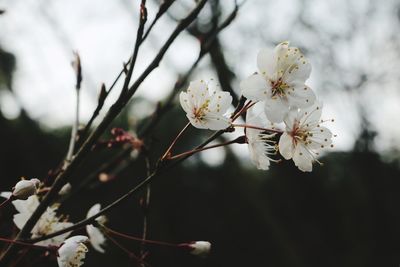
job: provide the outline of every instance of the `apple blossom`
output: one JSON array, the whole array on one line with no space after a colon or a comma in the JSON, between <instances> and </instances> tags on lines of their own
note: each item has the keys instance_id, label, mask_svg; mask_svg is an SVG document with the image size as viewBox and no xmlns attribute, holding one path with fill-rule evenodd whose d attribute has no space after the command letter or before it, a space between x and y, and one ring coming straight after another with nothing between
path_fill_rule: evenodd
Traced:
<instances>
[{"instance_id":1,"label":"apple blossom","mask_svg":"<svg viewBox=\"0 0 400 267\"><path fill-rule=\"evenodd\" d=\"M88 237L79 235L75 236L69 238L62 244L58 250L58 255L57 260L59 267L79 267L83 265L83 261L88 251L88 249L84 243L88 242Z\"/></svg>"},{"instance_id":2,"label":"apple blossom","mask_svg":"<svg viewBox=\"0 0 400 267\"><path fill-rule=\"evenodd\" d=\"M229 127L231 123L229 118L224 116L232 102L232 96L227 92L217 90L219 86L212 80L208 84L202 80L191 81L187 92L181 92L180 97L180 103L182 107L187 114L186 116L194 127L202 129L219 130Z\"/></svg>"},{"instance_id":3,"label":"apple blossom","mask_svg":"<svg viewBox=\"0 0 400 267\"><path fill-rule=\"evenodd\" d=\"M259 72L242 81L240 87L244 96L250 100L255 101L264 101L265 105L265 111L268 118L271 122L282 122L286 113L288 112L290 107L304 108L313 105L315 98L315 94L304 82L309 78L311 71L311 65L297 47L289 47L289 42L282 42L274 48L266 48L260 51L257 58L257 63Z\"/></svg>"},{"instance_id":4,"label":"apple blossom","mask_svg":"<svg viewBox=\"0 0 400 267\"><path fill-rule=\"evenodd\" d=\"M60 230L64 229L73 225L72 223L64 221L59 217L56 213L58 207L55 205L47 208L45 212L41 216L30 233L32 234L31 238L36 238L47 235ZM12 203L18 212L18 213L13 216L13 220L18 229L22 229L28 220L39 205L40 204L39 199L36 195L31 195L28 199L24 200L18 200L12 201ZM68 232L36 243L37 245L41 245L45 246L49 245L58 246L68 237L70 233ZM8 192L2 192L1 195L5 197L11 194Z\"/></svg>"},{"instance_id":5,"label":"apple blossom","mask_svg":"<svg viewBox=\"0 0 400 267\"><path fill-rule=\"evenodd\" d=\"M287 114L284 121L286 125L286 131L281 135L279 143L279 150L281 155L288 160L293 158L295 164L301 171L308 172L312 171L312 163L315 161L319 162L316 158L319 154L320 150L332 144L332 134L330 130L320 125L323 121L320 120L322 111L322 105L318 101L315 105L305 110L293 109Z\"/></svg>"}]
</instances>

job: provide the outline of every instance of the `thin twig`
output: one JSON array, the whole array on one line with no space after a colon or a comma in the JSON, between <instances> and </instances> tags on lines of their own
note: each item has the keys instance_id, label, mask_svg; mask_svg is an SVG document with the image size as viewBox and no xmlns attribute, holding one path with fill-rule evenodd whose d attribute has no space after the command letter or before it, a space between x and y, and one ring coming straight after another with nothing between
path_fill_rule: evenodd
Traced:
<instances>
[{"instance_id":1,"label":"thin twig","mask_svg":"<svg viewBox=\"0 0 400 267\"><path fill-rule=\"evenodd\" d=\"M126 239L142 242L149 244L165 246L174 247L179 247L179 244L170 243L162 241L148 240L147 240L133 236L127 234L121 233L103 225L102 226L102 227L105 231L106 232L113 234L117 236L122 237Z\"/></svg>"},{"instance_id":2,"label":"thin twig","mask_svg":"<svg viewBox=\"0 0 400 267\"><path fill-rule=\"evenodd\" d=\"M126 71L125 67L131 63L132 57L130 57L127 62L116 77L108 90L105 89L105 84L102 85L102 89L100 93L98 104L96 108L88 122L82 131L79 137L78 148L82 144L94 121L99 114L104 104L105 100L111 92L119 80ZM143 35L140 46L148 36L154 26L158 21L161 16L168 10L171 5L175 0L166 0L161 4L158 12L156 16L153 20L149 27Z\"/></svg>"},{"instance_id":3,"label":"thin twig","mask_svg":"<svg viewBox=\"0 0 400 267\"><path fill-rule=\"evenodd\" d=\"M106 232L103 232L107 238L119 248L123 251L131 258L133 258L138 262L142 263L142 260L134 253L126 248L116 240L112 237Z\"/></svg>"},{"instance_id":4,"label":"thin twig","mask_svg":"<svg viewBox=\"0 0 400 267\"><path fill-rule=\"evenodd\" d=\"M79 125L79 120L80 98L80 91L82 79L82 74L81 61L79 56L76 52L75 55L75 59L73 63L73 66L75 70L76 74L76 87L75 85L76 100L75 119L73 124L72 127L70 140L69 145L69 147L65 161L65 164L68 164L72 159L74 153L75 147L77 140L77 136Z\"/></svg>"},{"instance_id":5,"label":"thin twig","mask_svg":"<svg viewBox=\"0 0 400 267\"><path fill-rule=\"evenodd\" d=\"M126 199L140 190L145 186L151 182L155 177L167 171L176 166L180 163L192 155L187 155L169 164L159 164L153 172L144 179L137 185L129 191L107 206L105 207L96 214L88 218L82 220L69 227L59 231L40 237L32 239L25 240L34 243L38 242L54 237L78 229L87 225L95 222L96 218L104 214L114 207L118 205ZM196 148L201 148L205 146L217 138L225 132L225 130L221 130L216 132ZM235 110L237 113L242 107L244 102L244 98L241 98L238 105Z\"/></svg>"},{"instance_id":6,"label":"thin twig","mask_svg":"<svg viewBox=\"0 0 400 267\"><path fill-rule=\"evenodd\" d=\"M151 185L150 183L146 186L146 190L142 204L143 216L143 222L142 239L145 240L147 239L148 225L148 215L151 196ZM151 173L151 164L149 156L145 150L146 156L145 154L146 170L146 174L148 177ZM142 242L140 252L141 257L144 257L145 253L145 242Z\"/></svg>"},{"instance_id":7,"label":"thin twig","mask_svg":"<svg viewBox=\"0 0 400 267\"><path fill-rule=\"evenodd\" d=\"M90 152L92 147L98 139L104 132L115 118L122 110L141 84L147 77L159 64L166 52L177 37L191 22L195 20L207 1L208 0L201 0L188 16L183 19L177 26L165 43L161 48L159 52L150 64L129 89L124 98L119 98L110 108L110 109L102 121L92 133L80 148L76 155L72 160L70 164L66 167L64 171L58 174L51 189L28 220L17 236L16 239L26 238L42 214L51 203L54 197L56 197L58 192L80 165L83 160ZM15 250L15 246L11 244L0 259L0 263L4 264L10 260ZM147 184L155 174L143 181L143 185ZM124 199L123 197L116 202L118 203ZM129 195L136 191L135 190L131 190Z\"/></svg>"},{"instance_id":8,"label":"thin twig","mask_svg":"<svg viewBox=\"0 0 400 267\"><path fill-rule=\"evenodd\" d=\"M243 138L245 136L241 136L236 139L222 143L214 145L204 147L195 149L178 154L174 156L169 157L168 159L171 160L177 159L185 156L192 155L199 152L219 147L227 146L228 145L237 143L237 144L245 142Z\"/></svg>"},{"instance_id":9,"label":"thin twig","mask_svg":"<svg viewBox=\"0 0 400 267\"><path fill-rule=\"evenodd\" d=\"M0 206L0 210L2 208L10 202L12 201L12 196L8 198L2 202L1 202Z\"/></svg>"},{"instance_id":10,"label":"thin twig","mask_svg":"<svg viewBox=\"0 0 400 267\"><path fill-rule=\"evenodd\" d=\"M166 158L168 158L171 152L171 151L178 140L191 124L189 121L184 127L178 134L172 142L166 151L161 158L161 161L165 159Z\"/></svg>"}]
</instances>

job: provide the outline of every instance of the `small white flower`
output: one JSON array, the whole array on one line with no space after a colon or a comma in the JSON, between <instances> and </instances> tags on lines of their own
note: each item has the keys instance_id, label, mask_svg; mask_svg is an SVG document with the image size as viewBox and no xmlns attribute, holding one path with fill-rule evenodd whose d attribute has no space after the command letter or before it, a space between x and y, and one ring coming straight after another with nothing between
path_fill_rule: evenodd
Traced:
<instances>
[{"instance_id":1,"label":"small white flower","mask_svg":"<svg viewBox=\"0 0 400 267\"><path fill-rule=\"evenodd\" d=\"M268 156L275 154L275 143L270 139L276 134L268 134L261 130L249 128L246 128L246 136L251 160L258 169L264 170L268 170L270 165L271 158ZM263 103L259 102L247 111L246 118L246 125L249 125L264 128L274 128L272 124L268 121L262 109Z\"/></svg>"},{"instance_id":2,"label":"small white flower","mask_svg":"<svg viewBox=\"0 0 400 267\"><path fill-rule=\"evenodd\" d=\"M21 199L25 200L29 197L36 194L40 183L40 180L33 178L34 179L26 180L22 180L17 183L14 188L12 194L16 199Z\"/></svg>"},{"instance_id":3,"label":"small white flower","mask_svg":"<svg viewBox=\"0 0 400 267\"><path fill-rule=\"evenodd\" d=\"M224 116L231 104L232 100L232 96L227 92L217 90L218 85L212 80L208 83L206 83L202 80L191 81L187 92L181 92L180 97L180 103L192 125L197 128L203 129L218 130L225 129L231 125L230 119Z\"/></svg>"},{"instance_id":4,"label":"small white flower","mask_svg":"<svg viewBox=\"0 0 400 267\"><path fill-rule=\"evenodd\" d=\"M320 103L316 103L316 105L304 110L295 109L290 111L285 118L286 130L280 138L279 145L279 149L280 153L285 159L289 159L293 158L295 164L301 171L308 172L312 171L312 163L315 161L319 162L316 158L319 154L320 150L332 144L332 134L330 130L320 125L324 121L320 121L322 110L322 106Z\"/></svg>"},{"instance_id":5,"label":"small white flower","mask_svg":"<svg viewBox=\"0 0 400 267\"><path fill-rule=\"evenodd\" d=\"M96 227L92 225L87 225L86 228L87 232L89 236L89 240L94 249L101 253L104 253L105 251L102 246L104 246L106 239L101 231ZM87 214L87 218L91 217L96 214L101 210L101 205L99 204L94 204L89 210ZM100 216L95 220L97 221L101 224L105 223L106 219L105 216Z\"/></svg>"},{"instance_id":6,"label":"small white flower","mask_svg":"<svg viewBox=\"0 0 400 267\"><path fill-rule=\"evenodd\" d=\"M72 187L70 183L66 183L61 189L58 194L61 196L69 194L69 191L70 193Z\"/></svg>"},{"instance_id":7,"label":"small white flower","mask_svg":"<svg viewBox=\"0 0 400 267\"><path fill-rule=\"evenodd\" d=\"M84 236L74 236L67 239L61 246L58 250L58 255L57 260L59 267L80 267L84 263L83 261L88 251L88 249L84 243L88 241L88 237Z\"/></svg>"},{"instance_id":8,"label":"small white flower","mask_svg":"<svg viewBox=\"0 0 400 267\"><path fill-rule=\"evenodd\" d=\"M73 225L72 223L63 221L56 215L57 206L55 205L51 207L48 207L46 211L41 216L31 232L32 235L31 238L35 238L47 235L54 232L64 229ZM22 229L27 221L39 205L39 200L37 195L31 195L28 199L24 200L16 200L12 202L18 213L13 216L13 220L18 229ZM69 236L70 232L48 239L38 242L35 244L46 246L50 245L57 246L59 245ZM2 192L0 196L6 197L10 195L10 192Z\"/></svg>"},{"instance_id":9,"label":"small white flower","mask_svg":"<svg viewBox=\"0 0 400 267\"><path fill-rule=\"evenodd\" d=\"M265 101L265 111L267 116L271 122L282 122L285 115L291 107L303 108L311 106L315 101L315 94L309 87L305 85L305 81L309 78L311 71L311 65L297 47L289 47L289 42L282 42L274 48L266 48L260 51L258 55L257 62L259 72L242 81L241 85L242 94L247 98L254 101Z\"/></svg>"},{"instance_id":10,"label":"small white flower","mask_svg":"<svg viewBox=\"0 0 400 267\"><path fill-rule=\"evenodd\" d=\"M188 246L191 250L190 253L194 255L203 257L208 255L211 249L211 243L207 241L198 241L188 244Z\"/></svg>"}]
</instances>

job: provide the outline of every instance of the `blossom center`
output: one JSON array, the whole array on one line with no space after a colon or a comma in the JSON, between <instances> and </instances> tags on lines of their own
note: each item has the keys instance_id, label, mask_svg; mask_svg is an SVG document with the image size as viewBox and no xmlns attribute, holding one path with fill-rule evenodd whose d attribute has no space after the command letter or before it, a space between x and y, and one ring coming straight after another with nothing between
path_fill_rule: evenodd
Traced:
<instances>
[{"instance_id":1,"label":"blossom center","mask_svg":"<svg viewBox=\"0 0 400 267\"><path fill-rule=\"evenodd\" d=\"M312 137L312 133L309 133L311 132L305 130L299 126L299 122L296 121L294 124L293 130L289 133L292 137L293 143L295 145L297 145L298 142L302 142L302 143L306 144L312 141L307 140L309 139L307 138Z\"/></svg>"},{"instance_id":2,"label":"blossom center","mask_svg":"<svg viewBox=\"0 0 400 267\"><path fill-rule=\"evenodd\" d=\"M202 120L205 115L207 111L209 111L208 107L209 107L210 100L206 100L200 107L196 108L194 108L193 113L194 117L198 120Z\"/></svg>"},{"instance_id":3,"label":"blossom center","mask_svg":"<svg viewBox=\"0 0 400 267\"><path fill-rule=\"evenodd\" d=\"M290 87L282 80L282 78L280 78L276 81L270 80L271 85L272 89L272 95L273 97L276 96L282 97L286 95L286 94L285 90Z\"/></svg>"}]
</instances>

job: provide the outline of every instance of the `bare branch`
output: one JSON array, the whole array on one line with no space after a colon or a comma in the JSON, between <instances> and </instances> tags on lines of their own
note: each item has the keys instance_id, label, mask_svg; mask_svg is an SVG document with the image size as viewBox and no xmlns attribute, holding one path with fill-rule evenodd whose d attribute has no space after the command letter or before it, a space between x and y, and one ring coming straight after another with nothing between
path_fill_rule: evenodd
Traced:
<instances>
[{"instance_id":1,"label":"bare branch","mask_svg":"<svg viewBox=\"0 0 400 267\"><path fill-rule=\"evenodd\" d=\"M58 192L80 165L84 158L90 153L92 146L96 143L97 139L101 136L111 123L122 110L147 76L156 68L171 45L177 37L191 22L195 20L207 1L208 0L201 0L193 10L180 22L162 47L159 52L150 64L129 89L124 96L119 98L112 106L100 124L84 143L72 160L57 176L51 190L46 195L38 207L26 223L17 236L16 239L26 238L40 217L56 196ZM10 245L0 259L0 263L8 262L11 259L16 248L14 245ZM145 186L156 173L151 176L142 182ZM115 202L117 204L125 198L123 197ZM111 204L106 211L115 205ZM131 190L130 193L131 195L136 190Z\"/></svg>"}]
</instances>

